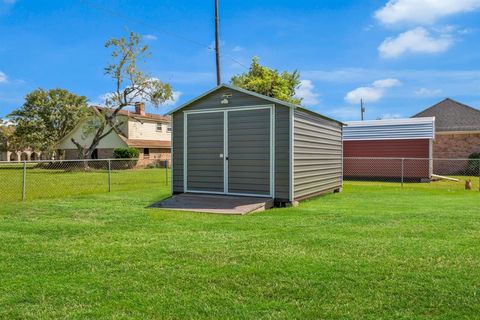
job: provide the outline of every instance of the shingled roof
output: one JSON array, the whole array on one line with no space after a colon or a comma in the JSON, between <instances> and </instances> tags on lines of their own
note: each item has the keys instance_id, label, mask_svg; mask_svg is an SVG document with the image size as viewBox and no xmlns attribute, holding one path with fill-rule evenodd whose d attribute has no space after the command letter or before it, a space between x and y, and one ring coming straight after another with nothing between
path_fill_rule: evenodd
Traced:
<instances>
[{"instance_id":1,"label":"shingled roof","mask_svg":"<svg viewBox=\"0 0 480 320\"><path fill-rule=\"evenodd\" d=\"M120 138L130 147L143 148L171 148L171 141L169 140L157 140L135 139L129 139L125 137L122 133L117 133Z\"/></svg>"},{"instance_id":2,"label":"shingled roof","mask_svg":"<svg viewBox=\"0 0 480 320\"><path fill-rule=\"evenodd\" d=\"M420 112L412 117L435 117L435 126L437 132L447 132L480 131L480 110L474 108L451 99L448 98Z\"/></svg>"},{"instance_id":3,"label":"shingled roof","mask_svg":"<svg viewBox=\"0 0 480 320\"><path fill-rule=\"evenodd\" d=\"M119 111L119 115L123 115L137 120L152 120L166 122L171 122L171 116L165 116L157 114L146 113L142 115L131 111L123 109ZM109 109L105 107L99 106L93 106L91 107L95 108L100 111L103 110L108 110L112 112L113 112L114 109Z\"/></svg>"}]
</instances>

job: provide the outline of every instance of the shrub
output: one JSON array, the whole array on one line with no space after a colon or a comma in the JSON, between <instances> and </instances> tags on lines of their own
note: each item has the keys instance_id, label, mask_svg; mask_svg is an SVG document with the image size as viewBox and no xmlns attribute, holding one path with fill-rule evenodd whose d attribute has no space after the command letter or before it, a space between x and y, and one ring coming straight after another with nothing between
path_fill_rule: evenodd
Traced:
<instances>
[{"instance_id":1,"label":"shrub","mask_svg":"<svg viewBox=\"0 0 480 320\"><path fill-rule=\"evenodd\" d=\"M139 150L135 148L130 147L128 148L115 148L113 154L114 158L121 159L133 159L135 160L115 161L112 164L113 167L114 165L114 169L130 169L136 166L138 160L139 154Z\"/></svg>"},{"instance_id":2,"label":"shrub","mask_svg":"<svg viewBox=\"0 0 480 320\"><path fill-rule=\"evenodd\" d=\"M113 154L114 158L121 159L137 159L139 156L139 150L135 148L131 147L127 148L118 148L114 149Z\"/></svg>"},{"instance_id":3,"label":"shrub","mask_svg":"<svg viewBox=\"0 0 480 320\"><path fill-rule=\"evenodd\" d=\"M480 175L480 152L476 152L478 153L473 153L469 155L468 168L468 174L471 175Z\"/></svg>"}]
</instances>

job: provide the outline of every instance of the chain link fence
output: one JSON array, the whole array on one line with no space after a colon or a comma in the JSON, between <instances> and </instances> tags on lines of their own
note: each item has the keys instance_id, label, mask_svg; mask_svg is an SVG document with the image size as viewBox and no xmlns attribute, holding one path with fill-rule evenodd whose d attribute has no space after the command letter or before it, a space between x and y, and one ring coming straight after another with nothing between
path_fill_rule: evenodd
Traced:
<instances>
[{"instance_id":1,"label":"chain link fence","mask_svg":"<svg viewBox=\"0 0 480 320\"><path fill-rule=\"evenodd\" d=\"M148 189L168 190L171 181L170 164L169 160L158 160L146 165L139 165L137 159L106 159L104 160L53 160L10 162L0 162L0 203L8 201L25 201L44 198L60 198L73 195ZM431 159L409 158L343 158L344 179L347 183L355 181L376 185L386 184L401 187L406 185L423 183L425 188L470 189L480 191L480 159Z\"/></svg>"},{"instance_id":2,"label":"chain link fence","mask_svg":"<svg viewBox=\"0 0 480 320\"><path fill-rule=\"evenodd\" d=\"M59 198L72 195L99 193L105 192L139 190L154 188L166 190L170 183L170 162L166 160L157 160L146 165L138 165L138 159L103 159L101 160L52 160L9 162L0 162L0 202L28 200L46 198Z\"/></svg>"},{"instance_id":3,"label":"chain link fence","mask_svg":"<svg viewBox=\"0 0 480 320\"><path fill-rule=\"evenodd\" d=\"M407 183L428 183L431 187L461 188L480 190L480 159L451 159L435 158L431 159L425 158L385 158L345 157L343 162L344 172L344 181L360 181L383 182L395 183L402 187Z\"/></svg>"}]
</instances>

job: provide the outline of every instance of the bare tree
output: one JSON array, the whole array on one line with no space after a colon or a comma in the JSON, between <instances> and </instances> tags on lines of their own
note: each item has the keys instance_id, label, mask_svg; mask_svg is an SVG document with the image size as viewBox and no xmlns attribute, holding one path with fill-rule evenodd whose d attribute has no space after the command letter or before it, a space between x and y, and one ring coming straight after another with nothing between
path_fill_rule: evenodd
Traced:
<instances>
[{"instance_id":1,"label":"bare tree","mask_svg":"<svg viewBox=\"0 0 480 320\"><path fill-rule=\"evenodd\" d=\"M86 159L90 158L100 142L103 139L113 132L120 133L120 126L124 123L117 119L119 112L126 107L131 106L140 100L149 102L157 107L168 100L172 99L172 90L170 85L150 76L139 69L139 65L145 62L150 56L147 45L142 44L140 35L130 32L128 39L123 37L118 39L112 38L105 43L105 48L112 48L112 53L113 63L109 65L105 68L105 74L109 76L113 79L115 86L114 91L107 95L105 102L106 108L99 109L95 108L92 113L83 129L83 136L94 136L89 146L83 145L72 137L71 141L77 147L80 157Z\"/></svg>"}]
</instances>

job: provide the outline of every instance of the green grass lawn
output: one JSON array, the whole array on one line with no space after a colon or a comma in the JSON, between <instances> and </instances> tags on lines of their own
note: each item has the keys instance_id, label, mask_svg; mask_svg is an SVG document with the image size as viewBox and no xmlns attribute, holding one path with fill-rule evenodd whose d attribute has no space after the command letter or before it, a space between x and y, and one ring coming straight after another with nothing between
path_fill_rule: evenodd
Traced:
<instances>
[{"instance_id":1,"label":"green grass lawn","mask_svg":"<svg viewBox=\"0 0 480 320\"><path fill-rule=\"evenodd\" d=\"M430 318L441 319L478 319L480 311L480 192L463 190L455 185L429 188L427 184L407 184L402 191L397 184L354 182L345 184L344 193L327 195L303 202L296 208L275 209L246 216L228 216L147 209L148 205L168 195L167 187L137 189L92 195L83 195L62 199L35 200L25 203L3 202L0 208L0 319L92 318L122 319L127 318L143 319L154 318L181 319L201 318L302 319L395 319Z\"/></svg>"}]
</instances>

